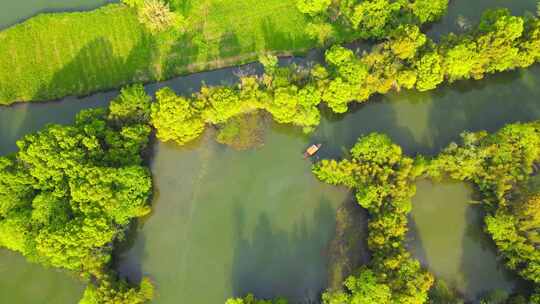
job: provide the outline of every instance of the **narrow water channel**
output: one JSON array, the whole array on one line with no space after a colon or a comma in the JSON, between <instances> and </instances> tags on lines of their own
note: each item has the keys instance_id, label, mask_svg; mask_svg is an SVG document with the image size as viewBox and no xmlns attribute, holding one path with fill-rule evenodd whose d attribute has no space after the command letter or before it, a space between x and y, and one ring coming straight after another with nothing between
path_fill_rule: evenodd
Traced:
<instances>
[{"instance_id":1,"label":"narrow water channel","mask_svg":"<svg viewBox=\"0 0 540 304\"><path fill-rule=\"evenodd\" d=\"M131 247L119 255L118 266L123 275L135 280L143 274L151 276L158 285L158 295L155 303L222 303L226 297L252 291L261 296L287 296L294 300L315 299L326 284L328 256L327 247L335 226L335 209L350 196L346 190L325 185L315 180L310 171L310 163L303 160L300 154L309 142L321 142L325 145L320 157L339 157L352 146L358 137L374 131L387 133L411 155L419 153L435 154L465 130L495 130L507 123L540 119L540 66L528 69L496 75L480 81L460 82L426 93L404 91L374 98L345 115L335 115L325 112L321 126L308 138L293 128L274 125L267 130L265 146L255 151L237 152L216 143L210 133L193 145L182 147L161 143L155 145L151 164L156 186L153 215L140 223L130 242ZM40 303L51 295L58 294L53 303L75 303L80 296L83 286L68 274L24 262L22 258L0 249L0 303ZM79 109L105 105L117 92L110 92L79 99L71 98L40 104L24 104L0 108L0 155L16 151L15 141L25 134L38 130L48 123L70 123ZM446 230L441 232L464 254L473 254L465 257L458 254L444 255L445 242L427 246L430 225L421 225L418 219L415 229L425 245L417 257L427 256L429 269L442 277L461 276L465 292L474 278L459 274L460 263L465 259L478 264L479 269L493 269L497 265L493 250L479 258ZM451 2L450 17L430 30L433 36L455 26L452 13L459 12L475 19L484 8L495 5L512 6L516 13L534 9L536 0L503 1L499 0L483 0L479 1L457 0ZM236 67L179 78L147 87L149 94L163 86L171 86L178 92L186 94L197 90L203 80L209 84L231 83L236 80ZM479 230L481 222L467 221L463 203L457 201L448 206L454 213L458 232L465 231L467 223L476 223ZM438 192L427 187L418 193L438 206L441 201ZM474 290L512 285L503 279L500 283L487 284ZM432 220L437 222L447 215L436 212ZM13 284L13 277L24 280L24 284ZM10 5L0 4L0 10ZM444 260L441 266L434 261Z\"/></svg>"}]
</instances>

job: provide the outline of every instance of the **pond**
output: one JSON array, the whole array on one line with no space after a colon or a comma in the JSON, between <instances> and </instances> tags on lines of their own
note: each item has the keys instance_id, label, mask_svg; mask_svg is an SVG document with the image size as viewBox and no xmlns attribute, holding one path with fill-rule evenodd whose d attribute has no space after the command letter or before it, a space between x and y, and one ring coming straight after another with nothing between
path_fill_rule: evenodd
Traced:
<instances>
[{"instance_id":1,"label":"pond","mask_svg":"<svg viewBox=\"0 0 540 304\"><path fill-rule=\"evenodd\" d=\"M503 263L496 258L494 245L487 234L482 230L483 220L483 214L481 206L471 204L472 198L472 187L462 183L454 183L434 184L425 180L417 183L417 193L413 201L413 208L410 220L409 243L409 250L420 259L421 263L433 272L439 279L443 279L451 287L470 300L476 299L494 289L510 292L516 287L516 276L504 268Z\"/></svg>"},{"instance_id":2,"label":"pond","mask_svg":"<svg viewBox=\"0 0 540 304\"><path fill-rule=\"evenodd\" d=\"M238 152L216 143L210 131L195 144L184 147L161 143L155 144L151 165L155 180L156 191L153 214L139 223L124 251L117 255L117 266L123 275L135 280L142 275L149 275L158 285L157 303L222 303L226 297L252 291L261 296L287 296L299 302L316 298L326 284L329 242L335 229L335 209L351 196L345 189L327 186L315 180L310 171L310 162L304 161L300 154L310 142L323 142L321 157L339 157L352 146L358 137L375 131L386 133L410 155L420 153L435 154L465 130L495 130L510 122L540 119L540 66L535 66L529 69L496 75L480 81L465 81L445 86L435 91L423 93L404 91L374 98L369 103L356 105L350 113L336 116L325 111L321 126L309 137L290 127L271 125L266 132L265 145L257 150ZM55 299L55 303L75 303L83 287L70 275L23 262L22 258L13 263L14 255L0 250L0 302L36 303L59 290L66 294ZM0 108L0 155L16 151L15 141L26 133L34 132L48 123L69 123L80 109L105 105L117 92L109 92L78 99L70 97L60 101L37 104L24 104ZM417 233L423 244L423 252L431 271L450 280L459 273L462 256L456 253L444 255L447 244L435 243L428 246L430 227L415 220ZM184 94L197 90L203 80L209 84L231 83L238 79L234 75L237 67L182 77L146 87L150 94L160 87L169 86ZM464 202L468 192L462 189L455 194L461 198L448 205L458 228L456 234L440 230L463 253L475 252L465 248L463 232L475 222L477 231L481 231L481 222L471 219ZM475 21L479 11L494 4L510 6L510 2L489 0L475 1L460 0L451 2L451 12L462 12ZM422 208L421 195L439 207L443 202L440 191L426 184L425 189L420 187L415 203ZM482 249L483 257L469 256L481 267L498 273L493 249ZM518 14L535 8L535 0L511 1ZM434 36L455 25L449 18L440 26L429 29ZM512 286L504 280L486 284L476 289ZM12 285L13 276L25 278L25 284ZM462 283L479 279L461 276ZM438 267L437 259L446 259L447 263ZM437 219L443 220L447 214L437 213ZM29 291L40 295L29 299Z\"/></svg>"}]
</instances>

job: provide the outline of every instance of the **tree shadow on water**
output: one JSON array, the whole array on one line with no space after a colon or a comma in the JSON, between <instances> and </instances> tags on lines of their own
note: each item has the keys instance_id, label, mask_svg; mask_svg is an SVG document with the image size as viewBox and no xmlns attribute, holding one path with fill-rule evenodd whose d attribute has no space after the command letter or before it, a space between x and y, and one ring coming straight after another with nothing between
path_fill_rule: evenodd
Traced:
<instances>
[{"instance_id":1,"label":"tree shadow on water","mask_svg":"<svg viewBox=\"0 0 540 304\"><path fill-rule=\"evenodd\" d=\"M125 279L131 284L139 284L143 276L142 263L146 240L146 236L142 233L140 228L141 224L139 220L134 220L129 226L124 239L117 241L114 247L112 267L118 274L121 279Z\"/></svg>"},{"instance_id":2,"label":"tree shadow on water","mask_svg":"<svg viewBox=\"0 0 540 304\"><path fill-rule=\"evenodd\" d=\"M505 267L504 260L499 256L497 256L497 249L494 243L490 237L484 230L484 221L485 213L480 206L467 206L466 215L466 225L465 234L462 244L463 251L460 268L460 272L463 274L464 286L463 292L467 300L475 303L482 297L493 291L497 290L504 291L510 294L519 286L523 286L524 282L514 273Z\"/></svg>"},{"instance_id":3,"label":"tree shadow on water","mask_svg":"<svg viewBox=\"0 0 540 304\"><path fill-rule=\"evenodd\" d=\"M285 230L274 225L270 216L265 213L259 214L255 226L252 230L246 227L244 209L240 207L234 211L235 224L234 231L236 237L233 262L232 277L233 290L234 296L242 296L248 293L254 293L257 297L266 298L272 298L280 296L287 298L294 303L318 303L322 289L326 286L326 281L328 257L326 251L335 228L335 212L328 201L322 199L313 214L312 221L304 217L293 225L291 229Z\"/></svg>"}]
</instances>

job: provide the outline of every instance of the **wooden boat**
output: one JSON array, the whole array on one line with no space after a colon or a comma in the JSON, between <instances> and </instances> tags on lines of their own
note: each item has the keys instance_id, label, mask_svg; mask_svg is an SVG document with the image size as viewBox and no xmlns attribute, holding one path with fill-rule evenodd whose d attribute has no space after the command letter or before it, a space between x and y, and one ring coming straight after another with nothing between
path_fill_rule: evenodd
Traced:
<instances>
[{"instance_id":1,"label":"wooden boat","mask_svg":"<svg viewBox=\"0 0 540 304\"><path fill-rule=\"evenodd\" d=\"M309 147L308 147L304 153L304 158L306 159L314 155L318 152L322 145L323 144L314 144Z\"/></svg>"}]
</instances>

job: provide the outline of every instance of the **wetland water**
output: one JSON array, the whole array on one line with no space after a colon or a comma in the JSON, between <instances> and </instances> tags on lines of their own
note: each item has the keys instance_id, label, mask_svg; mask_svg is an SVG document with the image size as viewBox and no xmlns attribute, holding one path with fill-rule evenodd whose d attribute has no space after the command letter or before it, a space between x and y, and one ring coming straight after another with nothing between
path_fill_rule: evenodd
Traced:
<instances>
[{"instance_id":1,"label":"wetland water","mask_svg":"<svg viewBox=\"0 0 540 304\"><path fill-rule=\"evenodd\" d=\"M387 133L411 155L418 153L435 154L465 130L495 130L507 123L540 119L540 69L538 65L529 69L496 75L480 81L454 83L432 92L422 93L404 91L374 98L364 105L358 105L347 115L333 115L325 112L321 126L309 137L290 127L273 125L268 128L265 145L258 150L237 152L216 143L209 133L197 143L181 148L170 144L156 143L151 163L156 189L153 215L141 222L124 250L117 256L117 265L123 275L135 280L143 274L151 276L159 286L155 303L222 303L226 297L252 291L261 296L287 296L294 300L314 299L326 283L328 257L327 246L335 227L335 208L351 197L345 189L327 186L315 180L310 171L310 163L303 160L300 153L310 142L323 142L321 157L339 157L355 143L357 137L374 131ZM481 223L466 205L469 191L459 187L447 189L445 185L433 187L428 183L419 185L412 216L417 234L411 236L414 251L434 273L459 286L470 296L475 296L487 288L510 288L513 284L498 270L494 252L466 232L474 226L477 232L481 231ZM0 303L40 303L49 298L55 303L75 303L80 296L83 286L68 274L26 263L16 255L0 250ZM68 97L61 101L39 104L24 104L0 108L0 154L16 151L15 141L24 134L38 130L48 123L70 123L78 110L106 104L117 93L109 92L80 99ZM230 83L236 79L233 68L183 77L146 87L150 93L163 86L169 86L184 94L197 90L202 80L209 84ZM535 1L478 1L478 5L471 6L467 0L452 1L451 9L478 17L477 11L492 5L513 5L518 11L534 8ZM465 261L473 262L478 268L493 271L493 283L471 284L483 278L474 276L462 266ZM440 212L428 213L430 201ZM447 223L434 228L430 223ZM444 20L445 28L454 22ZM25 284L14 284L14 277ZM444 30L433 26L434 33Z\"/></svg>"},{"instance_id":2,"label":"wetland water","mask_svg":"<svg viewBox=\"0 0 540 304\"><path fill-rule=\"evenodd\" d=\"M494 245L487 234L482 230L482 222L483 214L481 206L471 204L473 190L469 186L463 183L448 183L439 184L424 180L417 183L417 194L413 201L413 210L410 218L409 249L414 255L440 279L446 280L449 287L453 288L470 300L477 298L494 289L512 291L517 285L516 276L504 268L503 263L496 258Z\"/></svg>"}]
</instances>

